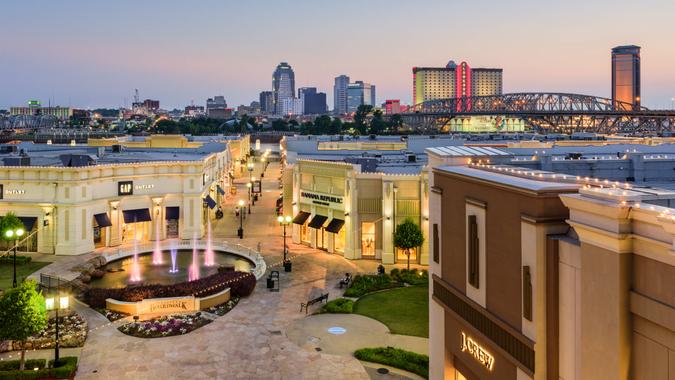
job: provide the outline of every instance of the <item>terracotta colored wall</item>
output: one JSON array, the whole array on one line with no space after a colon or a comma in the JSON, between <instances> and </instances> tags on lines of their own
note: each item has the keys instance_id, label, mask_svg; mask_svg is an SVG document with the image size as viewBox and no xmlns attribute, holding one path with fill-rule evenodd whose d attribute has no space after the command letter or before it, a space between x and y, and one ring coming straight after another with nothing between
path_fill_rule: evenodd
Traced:
<instances>
[{"instance_id":1,"label":"terracotta colored wall","mask_svg":"<svg viewBox=\"0 0 675 380\"><path fill-rule=\"evenodd\" d=\"M487 203L486 234L486 262L487 309L501 319L520 331L521 327L521 215L539 218L547 218L554 217L561 220L567 219L568 211L557 196L529 194L478 182L471 179L436 172L434 185L443 189L442 202L442 278L458 289L466 294L465 275L465 233L466 225L465 206L467 197Z\"/></svg>"}]
</instances>

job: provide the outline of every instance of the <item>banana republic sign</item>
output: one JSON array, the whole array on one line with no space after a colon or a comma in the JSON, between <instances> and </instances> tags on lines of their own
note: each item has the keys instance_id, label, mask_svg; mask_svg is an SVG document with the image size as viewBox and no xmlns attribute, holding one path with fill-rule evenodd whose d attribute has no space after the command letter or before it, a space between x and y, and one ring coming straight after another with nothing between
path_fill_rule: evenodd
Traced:
<instances>
[{"instance_id":1,"label":"banana republic sign","mask_svg":"<svg viewBox=\"0 0 675 380\"><path fill-rule=\"evenodd\" d=\"M466 352L488 369L491 372L493 367L494 361L494 357L487 351L470 337L463 332L461 332L461 351Z\"/></svg>"},{"instance_id":2,"label":"banana republic sign","mask_svg":"<svg viewBox=\"0 0 675 380\"><path fill-rule=\"evenodd\" d=\"M322 194L304 191L301 191L300 197L307 199L312 202L311 203L324 206L334 207L338 207L342 206L343 198L338 196Z\"/></svg>"}]
</instances>

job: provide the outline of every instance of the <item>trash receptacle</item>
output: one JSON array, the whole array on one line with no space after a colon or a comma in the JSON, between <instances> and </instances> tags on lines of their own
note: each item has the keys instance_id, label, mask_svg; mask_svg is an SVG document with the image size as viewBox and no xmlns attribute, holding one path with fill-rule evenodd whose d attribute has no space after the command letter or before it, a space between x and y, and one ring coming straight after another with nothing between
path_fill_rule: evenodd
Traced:
<instances>
[{"instance_id":1,"label":"trash receptacle","mask_svg":"<svg viewBox=\"0 0 675 380\"><path fill-rule=\"evenodd\" d=\"M289 259L288 261L284 262L284 264L283 264L285 272L291 272L292 270L292 263Z\"/></svg>"},{"instance_id":2,"label":"trash receptacle","mask_svg":"<svg viewBox=\"0 0 675 380\"><path fill-rule=\"evenodd\" d=\"M273 289L275 284L274 283L274 279L268 277L267 280L267 288L269 289Z\"/></svg>"}]
</instances>

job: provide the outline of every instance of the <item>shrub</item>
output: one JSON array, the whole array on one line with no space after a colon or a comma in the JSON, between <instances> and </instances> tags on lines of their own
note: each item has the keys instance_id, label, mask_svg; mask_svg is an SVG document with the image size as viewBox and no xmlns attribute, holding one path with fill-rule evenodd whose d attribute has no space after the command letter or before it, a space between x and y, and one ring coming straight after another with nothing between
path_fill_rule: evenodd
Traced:
<instances>
[{"instance_id":1,"label":"shrub","mask_svg":"<svg viewBox=\"0 0 675 380\"><path fill-rule=\"evenodd\" d=\"M351 300L344 298L338 298L328 302L324 305L322 307L320 311L322 313L352 313L354 302Z\"/></svg>"},{"instance_id":2,"label":"shrub","mask_svg":"<svg viewBox=\"0 0 675 380\"><path fill-rule=\"evenodd\" d=\"M412 270L394 268L390 272L392 279L397 282L406 283L412 285L417 285L428 284L428 274L427 270L418 270L410 269Z\"/></svg>"},{"instance_id":3,"label":"shrub","mask_svg":"<svg viewBox=\"0 0 675 380\"><path fill-rule=\"evenodd\" d=\"M378 347L376 348L364 348L355 351L354 355L357 359L370 362L383 364L414 373L428 379L429 361L428 356L392 347Z\"/></svg>"},{"instance_id":4,"label":"shrub","mask_svg":"<svg viewBox=\"0 0 675 380\"><path fill-rule=\"evenodd\" d=\"M255 276L251 273L239 272L222 272L194 281L180 283L168 285L147 285L133 286L122 288L92 288L87 291L85 295L85 299L92 308L105 308L106 305L105 300L108 298L129 302L135 302L150 298L155 298L176 297L193 295L199 297L203 297L217 293L227 288L230 288L230 293L232 297L245 297L251 294L255 288L256 282Z\"/></svg>"},{"instance_id":5,"label":"shrub","mask_svg":"<svg viewBox=\"0 0 675 380\"><path fill-rule=\"evenodd\" d=\"M45 359L29 359L25 361L25 368L32 370L35 368L45 368L47 363ZM20 361L18 360L13 360L9 361L0 361L0 371L4 371L17 370L19 369Z\"/></svg>"},{"instance_id":6,"label":"shrub","mask_svg":"<svg viewBox=\"0 0 675 380\"><path fill-rule=\"evenodd\" d=\"M349 288L345 291L344 296L349 297L359 297L364 295L364 294L379 290L387 289L397 287L401 285L393 281L391 276L385 274L381 275L356 275L353 280Z\"/></svg>"},{"instance_id":7,"label":"shrub","mask_svg":"<svg viewBox=\"0 0 675 380\"><path fill-rule=\"evenodd\" d=\"M0 380L30 380L50 378L53 379L68 379L73 377L77 369L77 357L64 357L60 359L63 365L55 368L45 368L44 366L45 360L26 360L26 367L28 369L22 371L18 370L0 370ZM38 366L29 366L29 363L42 361L42 367ZM4 363L16 362L16 369L19 365L19 360ZM53 360L50 360L49 365L53 367ZM39 370L35 371L35 367L40 368Z\"/></svg>"},{"instance_id":8,"label":"shrub","mask_svg":"<svg viewBox=\"0 0 675 380\"><path fill-rule=\"evenodd\" d=\"M28 256L21 256L17 255L16 257L16 261L18 265L24 264L28 263L32 261L32 257ZM14 260L12 255L6 255L8 256L4 256L0 257L0 264L6 263L9 264L13 264L13 260Z\"/></svg>"}]
</instances>

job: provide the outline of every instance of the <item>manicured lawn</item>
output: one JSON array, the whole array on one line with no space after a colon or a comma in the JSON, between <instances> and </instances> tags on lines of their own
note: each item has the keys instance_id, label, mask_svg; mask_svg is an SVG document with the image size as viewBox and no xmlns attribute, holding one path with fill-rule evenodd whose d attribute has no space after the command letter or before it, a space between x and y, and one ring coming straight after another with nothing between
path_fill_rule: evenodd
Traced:
<instances>
[{"instance_id":1,"label":"manicured lawn","mask_svg":"<svg viewBox=\"0 0 675 380\"><path fill-rule=\"evenodd\" d=\"M410 286L412 287L399 288L371 294L360 298L354 305L353 312L359 314L375 319L387 325L391 332L397 334L410 335L424 337L428 337L429 332L428 323L428 286Z\"/></svg>"},{"instance_id":2,"label":"manicured lawn","mask_svg":"<svg viewBox=\"0 0 675 380\"><path fill-rule=\"evenodd\" d=\"M32 261L25 264L17 264L17 281L20 282L26 277L36 271L51 263L48 262L36 262ZM13 267L12 263L0 263L0 291L11 287L13 279Z\"/></svg>"}]
</instances>

